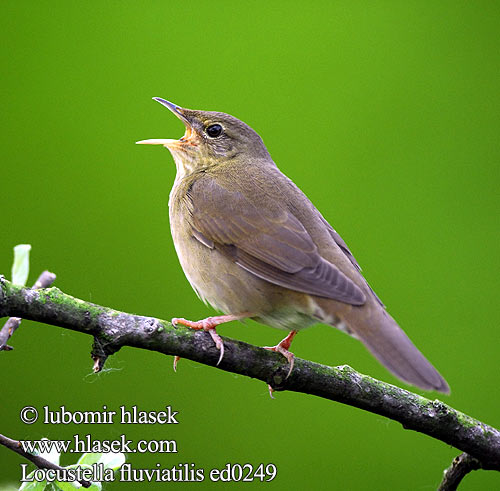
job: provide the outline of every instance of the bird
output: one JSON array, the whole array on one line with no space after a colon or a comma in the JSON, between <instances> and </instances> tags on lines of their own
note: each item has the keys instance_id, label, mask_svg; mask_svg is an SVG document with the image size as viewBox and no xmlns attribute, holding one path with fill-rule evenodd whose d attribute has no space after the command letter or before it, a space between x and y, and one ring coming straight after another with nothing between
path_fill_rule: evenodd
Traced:
<instances>
[{"instance_id":1,"label":"bird","mask_svg":"<svg viewBox=\"0 0 500 491\"><path fill-rule=\"evenodd\" d=\"M448 383L416 347L387 311L384 305L362 275L360 266L344 241L301 190L276 165L258 133L245 123L227 113L187 109L155 96L156 101L167 108L185 124L185 134L179 139L149 139L135 142L139 144L162 145L170 151L176 166L176 175L169 199L169 219L174 246L184 273L199 298L223 314L196 321L175 317L171 322L211 333L222 360L224 345L215 328L225 322L250 318L260 323L288 331L288 335L277 345L267 348L282 354L289 362L289 375L293 367L294 354L289 351L291 342L299 331L318 323L331 325L358 339L390 372L403 381L422 389L449 393Z\"/></svg>"}]
</instances>

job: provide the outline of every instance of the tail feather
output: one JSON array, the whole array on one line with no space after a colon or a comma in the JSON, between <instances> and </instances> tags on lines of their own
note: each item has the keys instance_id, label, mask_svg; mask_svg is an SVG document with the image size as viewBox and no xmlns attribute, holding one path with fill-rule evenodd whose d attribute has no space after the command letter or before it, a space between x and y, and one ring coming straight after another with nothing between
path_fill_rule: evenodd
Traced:
<instances>
[{"instance_id":1,"label":"tail feather","mask_svg":"<svg viewBox=\"0 0 500 491\"><path fill-rule=\"evenodd\" d=\"M353 308L344 320L354 336L358 338L387 369L402 380L425 390L434 390L448 394L450 390L446 381L433 366L415 346L404 332L382 306L370 302L370 304L359 308Z\"/></svg>"}]
</instances>

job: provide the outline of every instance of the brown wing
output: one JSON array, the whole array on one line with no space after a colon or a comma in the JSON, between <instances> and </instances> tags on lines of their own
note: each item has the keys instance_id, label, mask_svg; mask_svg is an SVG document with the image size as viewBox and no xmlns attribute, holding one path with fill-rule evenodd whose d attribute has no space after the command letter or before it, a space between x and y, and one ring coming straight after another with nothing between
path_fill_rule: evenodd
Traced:
<instances>
[{"instance_id":1,"label":"brown wing","mask_svg":"<svg viewBox=\"0 0 500 491\"><path fill-rule=\"evenodd\" d=\"M353 266L361 273L361 268L353 255L347 245L341 237L326 220L321 216L323 222L327 228L329 230L330 234L342 251L350 261ZM381 300L371 287L365 280L366 284L371 291L374 296L381 306L385 308L385 306Z\"/></svg>"},{"instance_id":2,"label":"brown wing","mask_svg":"<svg viewBox=\"0 0 500 491\"><path fill-rule=\"evenodd\" d=\"M342 238L336 231L327 221L322 215L321 217L322 221L327 228L330 234L342 251L350 261L353 266L361 273L361 268L350 250L347 245Z\"/></svg>"},{"instance_id":3,"label":"brown wing","mask_svg":"<svg viewBox=\"0 0 500 491\"><path fill-rule=\"evenodd\" d=\"M278 201L266 202L266 206L255 205L238 191L230 191L208 177L197 180L186 195L191 213L191 225L193 229L193 236L206 246L214 248L229 256L242 268L267 281L293 290L333 299L354 305L362 305L367 300L360 288L334 265L321 257L315 244L301 222Z\"/></svg>"}]
</instances>

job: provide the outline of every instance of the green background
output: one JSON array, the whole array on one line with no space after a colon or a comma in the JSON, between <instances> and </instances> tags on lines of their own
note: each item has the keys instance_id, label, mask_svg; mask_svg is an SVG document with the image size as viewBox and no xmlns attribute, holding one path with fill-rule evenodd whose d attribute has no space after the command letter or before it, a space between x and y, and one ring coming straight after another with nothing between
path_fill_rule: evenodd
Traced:
<instances>
[{"instance_id":1,"label":"green background","mask_svg":"<svg viewBox=\"0 0 500 491\"><path fill-rule=\"evenodd\" d=\"M448 380L453 392L442 400L487 423L500 427L499 344L499 178L500 80L499 3L483 1L347 2L43 2L1 2L0 29L2 61L0 131L1 171L0 273L9 276L14 244L32 243L31 283L44 268L58 273L57 286L72 295L121 310L166 318L181 316L197 320L213 313L197 299L180 269L169 232L167 198L176 171L170 154L162 148L133 145L139 139L181 137L183 125L150 97L164 97L186 107L228 112L247 122L261 134L275 161L305 192L348 243L373 287L411 338ZM376 415L302 394L279 393L271 400L263 383L182 360L175 375L170 357L126 347L109 359L105 373L91 375L90 337L49 326L25 321L11 342L16 350L0 355L2 379L1 432L18 439L63 439L91 433L93 438L176 439L179 452L171 455L132 454L128 460L136 468L170 467L186 461L206 470L229 463L276 463L279 474L267 489L435 489L457 450ZM159 411L167 404L179 411L179 425L26 426L18 420L22 406L98 410L104 404L112 410L124 405ZM301 332L292 346L296 356L332 365L349 364L363 373L400 385L358 342L328 327L320 326ZM220 327L219 333L259 345L276 344L284 333L255 323ZM0 447L0 483L17 481L21 458ZM499 488L500 479L497 473L482 471L466 477L461 490ZM138 489L137 483L114 483L106 489ZM191 486L177 482L175 489Z\"/></svg>"}]
</instances>

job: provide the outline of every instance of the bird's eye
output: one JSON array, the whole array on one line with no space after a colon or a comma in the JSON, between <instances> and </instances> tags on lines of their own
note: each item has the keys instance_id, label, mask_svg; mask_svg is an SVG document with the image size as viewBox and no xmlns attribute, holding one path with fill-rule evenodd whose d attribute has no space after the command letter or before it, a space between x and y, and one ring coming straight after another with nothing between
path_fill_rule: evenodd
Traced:
<instances>
[{"instance_id":1,"label":"bird's eye","mask_svg":"<svg viewBox=\"0 0 500 491\"><path fill-rule=\"evenodd\" d=\"M221 125L219 124L213 124L209 126L208 126L205 131L206 131L207 135L212 138L216 138L222 134L223 129Z\"/></svg>"}]
</instances>

